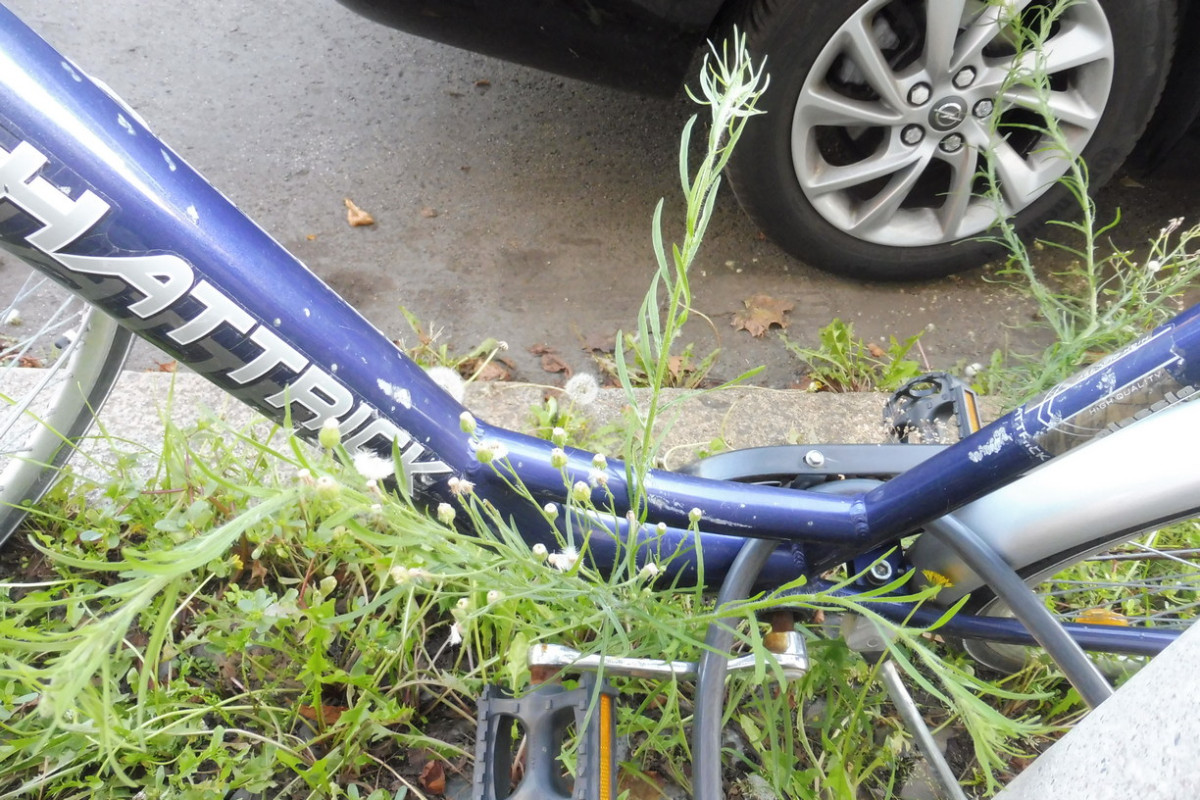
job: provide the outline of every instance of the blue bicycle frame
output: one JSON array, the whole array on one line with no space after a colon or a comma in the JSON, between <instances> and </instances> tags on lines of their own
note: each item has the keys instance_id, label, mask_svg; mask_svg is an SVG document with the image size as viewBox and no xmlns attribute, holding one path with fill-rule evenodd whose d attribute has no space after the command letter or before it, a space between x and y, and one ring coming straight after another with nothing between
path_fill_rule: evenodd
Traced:
<instances>
[{"instance_id":1,"label":"blue bicycle frame","mask_svg":"<svg viewBox=\"0 0 1200 800\"><path fill-rule=\"evenodd\" d=\"M530 541L556 547L567 523L594 525L588 549L599 564L610 563L625 546L681 555L671 562L689 578L701 552L705 582L719 582L747 536L782 541L761 579L776 586L894 540L1014 480L1044 461L1186 398L1200 385L1200 308L1189 311L1068 382L882 485L851 497L718 481L652 470L639 488L646 504L630 513L632 477L621 463L610 463L598 477L590 453L569 450L566 468L551 465L551 443L479 423L472 433L462 431L463 409L378 331L155 137L137 116L0 6L0 199L21 212L0 216L0 245L99 307L192 369L276 421L288 417L300 431L313 436L327 420L337 420L346 446L399 454L407 487L421 503L451 500L453 479L466 480ZM595 506L611 511L605 518L565 514L553 521L540 510L544 502L564 503L578 481L588 484ZM960 635L1025 642L1029 639L1015 621L962 618L954 622ZM507 464L538 502L515 495L502 471L476 457L480 446L507 451ZM1105 647L1160 650L1164 640L1137 631L1108 629ZM698 509L700 540L688 527Z\"/></svg>"}]
</instances>

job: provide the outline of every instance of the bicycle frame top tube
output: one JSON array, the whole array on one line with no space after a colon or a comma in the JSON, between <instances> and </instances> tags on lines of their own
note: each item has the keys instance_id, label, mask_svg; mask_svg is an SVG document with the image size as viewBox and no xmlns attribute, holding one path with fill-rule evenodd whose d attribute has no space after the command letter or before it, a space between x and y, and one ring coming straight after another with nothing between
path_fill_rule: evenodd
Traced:
<instances>
[{"instance_id":1,"label":"bicycle frame top tube","mask_svg":"<svg viewBox=\"0 0 1200 800\"><path fill-rule=\"evenodd\" d=\"M529 540L557 547L557 535L540 504L566 501L577 481L587 484L595 505L610 514L587 519L619 536L592 536L589 544L598 561L614 558L622 540L643 542L669 553L695 549L688 516L698 508L706 581L719 581L746 536L790 540L769 563L764 579L781 583L808 570L805 543L820 543L828 552L859 551L894 538L1012 480L1032 466L1141 416L1192 395L1199 380L1200 314L1194 309L1071 381L867 494L844 496L714 481L654 470L644 477L645 520L626 521L631 497L624 466L614 462L597 472L590 453L569 450L565 469L551 465L550 443L479 423L470 435L459 426L463 409L370 324L158 140L134 114L0 6L0 245L95 304L175 358L275 420L290 418L300 432L312 437L327 420L337 420L346 447L398 453L408 486L425 503L449 499L465 479ZM501 467L479 462L479 447L508 453ZM517 495L507 481L518 477L536 502ZM586 521L581 515L563 514L555 524Z\"/></svg>"}]
</instances>

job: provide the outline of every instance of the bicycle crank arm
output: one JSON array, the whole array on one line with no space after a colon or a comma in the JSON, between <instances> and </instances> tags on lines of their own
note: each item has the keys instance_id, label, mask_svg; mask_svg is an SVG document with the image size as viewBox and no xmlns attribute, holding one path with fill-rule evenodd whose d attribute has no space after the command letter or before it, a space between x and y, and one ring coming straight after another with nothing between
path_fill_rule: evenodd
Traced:
<instances>
[{"instance_id":1,"label":"bicycle crank arm","mask_svg":"<svg viewBox=\"0 0 1200 800\"><path fill-rule=\"evenodd\" d=\"M608 676L647 678L671 677L684 678L695 678L699 672L697 662L671 661L655 659L617 657L600 654L585 655L574 649L556 644L539 644L530 648L528 659L531 668L585 672L601 672ZM769 633L767 643L773 652L786 680L794 680L803 676L808 668L807 652L803 637L796 631ZM745 655L729 661L728 671L746 671L756 669L755 655Z\"/></svg>"}]
</instances>

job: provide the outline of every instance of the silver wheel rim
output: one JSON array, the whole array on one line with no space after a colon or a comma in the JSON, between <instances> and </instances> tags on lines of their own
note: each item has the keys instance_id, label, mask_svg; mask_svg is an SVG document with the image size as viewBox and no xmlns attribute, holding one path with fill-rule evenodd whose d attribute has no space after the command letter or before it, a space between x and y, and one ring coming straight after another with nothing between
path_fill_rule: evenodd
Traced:
<instances>
[{"instance_id":1,"label":"silver wheel rim","mask_svg":"<svg viewBox=\"0 0 1200 800\"><path fill-rule=\"evenodd\" d=\"M888 246L925 246L951 242L983 233L995 219L998 208L984 196L981 175L990 160L1001 191L1001 214L1018 213L1040 197L1068 170L1069 161L1028 125L1037 123L1033 91L1006 85L1010 68L1027 68L1033 59L1013 53L1008 23L1016 15L1031 15L1041 5L1034 0L1009 0L1001 5L974 0L869 0L837 31L819 55L800 92L793 117L791 149L796 176L806 198L827 222L857 239ZM1114 58L1111 31L1098 0L1083 0L1067 6L1046 43L1044 66L1051 86L1050 105L1071 154L1080 154L1099 124L1112 84ZM916 40L920 52L905 52L905 44Z\"/></svg>"},{"instance_id":2,"label":"silver wheel rim","mask_svg":"<svg viewBox=\"0 0 1200 800\"><path fill-rule=\"evenodd\" d=\"M1183 630L1191 625L1200 614L1200 520L1185 524L1191 535L1165 544L1156 531L1086 558L1065 571L1060 567L1049 570L1029 580L1058 618L1065 622L1080 622L1128 627ZM996 669L1014 671L1024 666L1029 657L1029 649L1020 646L970 640L965 647L976 659ZM1094 656L1110 675L1134 671L1144 664L1146 658L1105 654ZM976 613L993 616L1012 616L1007 604L997 598Z\"/></svg>"}]
</instances>

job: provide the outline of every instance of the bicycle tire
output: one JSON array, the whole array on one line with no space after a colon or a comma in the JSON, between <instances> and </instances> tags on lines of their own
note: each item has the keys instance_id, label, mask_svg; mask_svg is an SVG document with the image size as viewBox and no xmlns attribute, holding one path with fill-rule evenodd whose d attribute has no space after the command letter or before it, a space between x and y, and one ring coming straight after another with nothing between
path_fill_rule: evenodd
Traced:
<instances>
[{"instance_id":1,"label":"bicycle tire","mask_svg":"<svg viewBox=\"0 0 1200 800\"><path fill-rule=\"evenodd\" d=\"M133 337L109 316L69 294L39 274L32 272L21 282L19 265L0 265L0 275L14 275L19 288L0 313L0 546L16 529L33 505L43 497L94 421L94 417L113 388Z\"/></svg>"}]
</instances>

